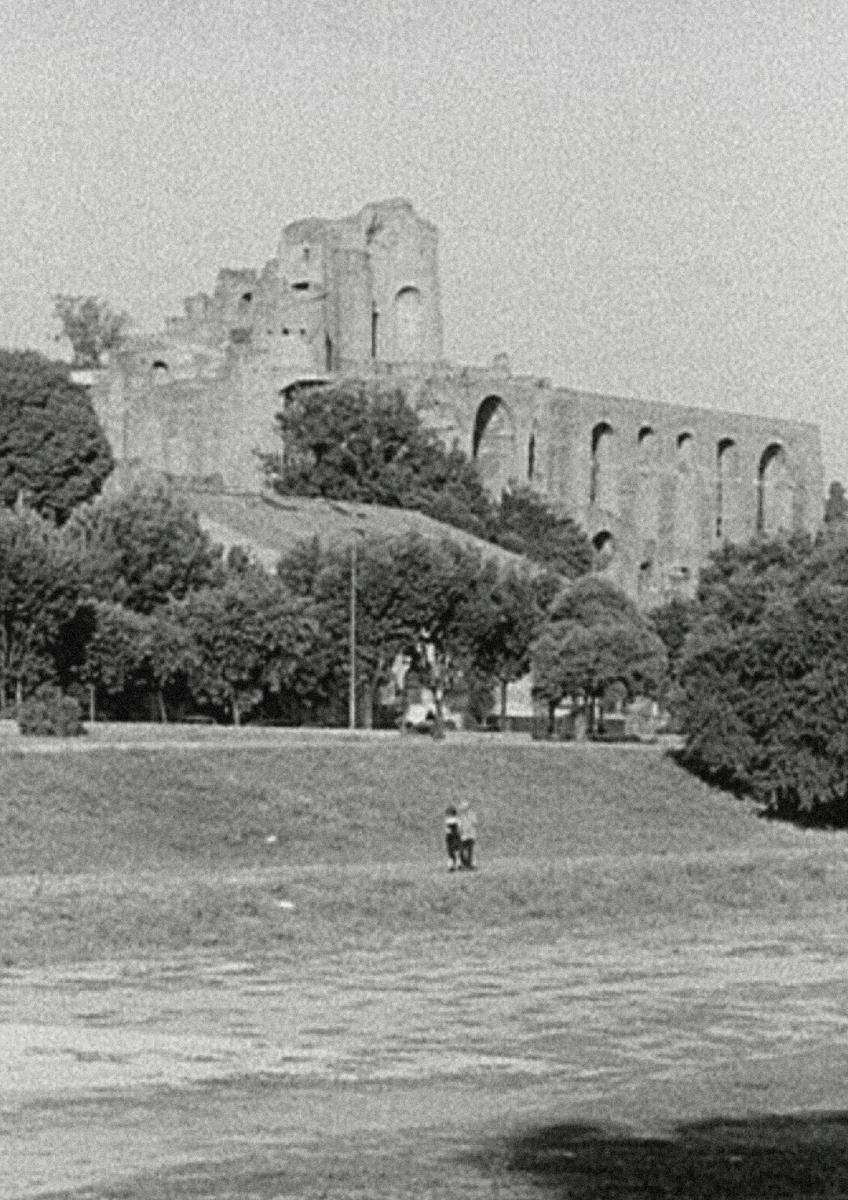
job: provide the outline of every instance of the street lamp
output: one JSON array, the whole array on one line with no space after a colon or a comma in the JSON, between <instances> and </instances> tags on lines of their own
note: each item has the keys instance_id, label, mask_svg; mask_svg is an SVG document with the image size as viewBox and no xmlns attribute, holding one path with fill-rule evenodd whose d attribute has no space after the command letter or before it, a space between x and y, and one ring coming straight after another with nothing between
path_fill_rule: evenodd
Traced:
<instances>
[{"instance_id":1,"label":"street lamp","mask_svg":"<svg viewBox=\"0 0 848 1200\"><path fill-rule=\"evenodd\" d=\"M350 581L349 616L349 684L348 707L348 726L350 730L356 729L356 666L357 606L357 542L355 537L351 545ZM356 537L363 537L363 531L355 530Z\"/></svg>"}]
</instances>

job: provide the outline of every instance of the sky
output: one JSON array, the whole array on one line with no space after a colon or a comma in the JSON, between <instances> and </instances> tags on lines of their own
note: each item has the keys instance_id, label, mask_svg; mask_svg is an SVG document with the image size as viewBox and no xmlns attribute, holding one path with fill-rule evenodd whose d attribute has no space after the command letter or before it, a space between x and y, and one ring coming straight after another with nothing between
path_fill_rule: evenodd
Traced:
<instances>
[{"instance_id":1,"label":"sky","mask_svg":"<svg viewBox=\"0 0 848 1200\"><path fill-rule=\"evenodd\" d=\"M139 330L155 329L192 292L211 289L220 266L260 266L274 255L282 226L299 216L346 216L372 200L402 195L438 226L446 357L482 366L505 350L514 368L580 389L814 421L821 426L826 478L848 481L848 4L840 0L342 0L0 0L0 346L34 347L57 355L51 297L56 292L95 294L130 312Z\"/></svg>"}]
</instances>

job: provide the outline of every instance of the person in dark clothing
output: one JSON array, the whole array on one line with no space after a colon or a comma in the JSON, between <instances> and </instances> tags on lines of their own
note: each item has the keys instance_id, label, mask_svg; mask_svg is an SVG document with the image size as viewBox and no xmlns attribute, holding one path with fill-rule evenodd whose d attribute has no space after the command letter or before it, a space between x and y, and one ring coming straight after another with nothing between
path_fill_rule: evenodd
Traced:
<instances>
[{"instance_id":1,"label":"person in dark clothing","mask_svg":"<svg viewBox=\"0 0 848 1200\"><path fill-rule=\"evenodd\" d=\"M460 868L471 870L476 869L473 861L475 845L477 834L477 824L476 815L469 802L463 802L459 809Z\"/></svg>"},{"instance_id":2,"label":"person in dark clothing","mask_svg":"<svg viewBox=\"0 0 848 1200\"><path fill-rule=\"evenodd\" d=\"M446 808L445 817L445 838L447 851L450 861L449 871L457 870L461 853L461 843L459 827L459 820L456 809L452 804Z\"/></svg>"}]
</instances>

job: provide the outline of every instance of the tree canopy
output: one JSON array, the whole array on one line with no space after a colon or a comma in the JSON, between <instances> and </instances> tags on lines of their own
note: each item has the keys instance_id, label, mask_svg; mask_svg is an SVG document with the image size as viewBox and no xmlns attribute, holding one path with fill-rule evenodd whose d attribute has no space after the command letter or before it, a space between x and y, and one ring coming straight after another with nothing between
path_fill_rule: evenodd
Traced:
<instances>
[{"instance_id":1,"label":"tree canopy","mask_svg":"<svg viewBox=\"0 0 848 1200\"><path fill-rule=\"evenodd\" d=\"M114 464L110 449L85 390L70 382L67 365L53 362L34 352L0 350L0 503L8 507L21 497L41 514L61 523L75 507L97 495Z\"/></svg>"},{"instance_id":2,"label":"tree canopy","mask_svg":"<svg viewBox=\"0 0 848 1200\"><path fill-rule=\"evenodd\" d=\"M77 511L67 527L67 536L85 547L86 579L97 598L114 602L141 613L149 613L169 600L182 598L191 590L221 581L223 577L222 554L199 524L196 514L185 500L163 488L136 487L123 494L103 498Z\"/></svg>"},{"instance_id":3,"label":"tree canopy","mask_svg":"<svg viewBox=\"0 0 848 1200\"><path fill-rule=\"evenodd\" d=\"M662 684L667 666L667 656L662 642L632 601L607 581L588 575L563 591L553 604L532 649L534 694L552 710L566 696L587 701L590 727L593 721L595 704L613 684L620 685L628 696L655 695Z\"/></svg>"},{"instance_id":4,"label":"tree canopy","mask_svg":"<svg viewBox=\"0 0 848 1200\"><path fill-rule=\"evenodd\" d=\"M273 488L280 494L325 497L445 513L451 510L484 536L490 511L488 498L473 466L457 451L446 450L434 432L426 430L399 390L378 390L363 383L346 383L331 387L304 387L290 395L278 420L284 449L282 456L268 455L265 465Z\"/></svg>"},{"instance_id":5,"label":"tree canopy","mask_svg":"<svg viewBox=\"0 0 848 1200\"><path fill-rule=\"evenodd\" d=\"M272 486L279 494L323 497L414 509L537 561L551 571L573 578L587 572L592 562L588 539L571 518L555 513L543 498L527 487L510 486L497 503L487 494L475 466L457 446L446 448L436 433L426 428L399 389L382 389L370 383L350 382L330 387L312 386L295 389L278 419L283 453L265 457L265 468Z\"/></svg>"},{"instance_id":6,"label":"tree canopy","mask_svg":"<svg viewBox=\"0 0 848 1200\"><path fill-rule=\"evenodd\" d=\"M114 310L107 302L95 296L83 295L72 295L60 293L54 296L54 314L62 328L55 340L67 339L71 344L74 354L73 366L80 368L94 368L100 365L106 353L119 347L124 342L130 318L126 312Z\"/></svg>"},{"instance_id":7,"label":"tree canopy","mask_svg":"<svg viewBox=\"0 0 848 1200\"><path fill-rule=\"evenodd\" d=\"M728 549L715 556L702 575L692 627L683 645L678 672L683 701L684 761L713 780L746 791L783 815L843 824L848 822L848 744L845 731L848 701L848 530L836 520L816 539L783 537Z\"/></svg>"}]
</instances>

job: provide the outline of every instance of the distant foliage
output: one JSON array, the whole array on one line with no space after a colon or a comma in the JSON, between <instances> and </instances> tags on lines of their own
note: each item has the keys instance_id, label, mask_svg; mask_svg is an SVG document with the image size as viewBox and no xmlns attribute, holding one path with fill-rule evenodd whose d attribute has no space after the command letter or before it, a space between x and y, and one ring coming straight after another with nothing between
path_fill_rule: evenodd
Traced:
<instances>
[{"instance_id":1,"label":"distant foliage","mask_svg":"<svg viewBox=\"0 0 848 1200\"><path fill-rule=\"evenodd\" d=\"M85 733L80 706L76 699L63 693L55 686L45 685L21 704L18 716L19 729L23 735L70 737L80 736Z\"/></svg>"},{"instance_id":2,"label":"distant foliage","mask_svg":"<svg viewBox=\"0 0 848 1200\"><path fill-rule=\"evenodd\" d=\"M702 576L696 619L684 643L678 672L683 698L684 759L703 776L753 795L772 812L793 818L843 825L848 820L848 535L833 526L816 540L783 538L726 551L715 557Z\"/></svg>"},{"instance_id":3,"label":"distant foliage","mask_svg":"<svg viewBox=\"0 0 848 1200\"><path fill-rule=\"evenodd\" d=\"M283 446L282 455L266 455L265 468L272 487L280 494L319 497L409 508L521 554L570 579L588 572L592 559L588 539L571 518L555 513L543 498L525 486L510 486L497 503L487 494L475 466L457 446L447 450L436 433L426 428L399 390L382 390L366 383L346 383L331 387L303 387L290 396L278 420Z\"/></svg>"},{"instance_id":4,"label":"distant foliage","mask_svg":"<svg viewBox=\"0 0 848 1200\"><path fill-rule=\"evenodd\" d=\"M354 574L351 547L322 550L317 541L306 541L282 559L277 572L288 587L313 601L320 635L312 660L320 686L327 696L341 692L347 680L350 589L355 586L357 609L356 666L359 700L368 724L379 689L389 682L398 655L404 655L417 676L436 696L437 721L441 721L443 697L460 685L472 681L476 692L483 677L490 681L490 695L495 680L524 674L537 613L533 580L517 571L501 572L494 560L486 560L480 552L446 539L439 544L413 533L401 538L369 538L357 545Z\"/></svg>"},{"instance_id":5,"label":"distant foliage","mask_svg":"<svg viewBox=\"0 0 848 1200\"><path fill-rule=\"evenodd\" d=\"M74 352L74 366L80 368L95 368L99 366L108 352L118 348L124 343L129 322L128 313L115 310L106 302L94 296L82 295L56 294L54 298L54 314L62 329L55 340L68 339Z\"/></svg>"},{"instance_id":6,"label":"distant foliage","mask_svg":"<svg viewBox=\"0 0 848 1200\"><path fill-rule=\"evenodd\" d=\"M280 494L331 498L415 509L485 536L491 514L490 502L472 464L458 450L446 450L436 434L424 427L399 390L379 390L362 383L347 383L332 387L300 388L290 397L278 419L284 454L266 457L266 468L273 488Z\"/></svg>"},{"instance_id":7,"label":"distant foliage","mask_svg":"<svg viewBox=\"0 0 848 1200\"><path fill-rule=\"evenodd\" d=\"M214 546L188 503L165 488L138 487L120 495L102 499L76 512L67 529L67 537L85 550L86 581L96 598L120 604L139 613L148 613L172 599L181 599L191 590L220 582L224 572L221 549Z\"/></svg>"},{"instance_id":8,"label":"distant foliage","mask_svg":"<svg viewBox=\"0 0 848 1200\"><path fill-rule=\"evenodd\" d=\"M50 361L35 352L0 351L0 503L10 507L22 496L28 505L55 521L64 522L74 508L98 494L113 466L112 454L85 390L70 382L67 365Z\"/></svg>"},{"instance_id":9,"label":"distant foliage","mask_svg":"<svg viewBox=\"0 0 848 1200\"><path fill-rule=\"evenodd\" d=\"M656 696L663 683L667 667L667 657L663 643L632 601L606 580L591 576L577 581L554 602L532 648L534 694L552 712L565 697L584 702L591 732L596 705L610 688L617 687L629 700L638 695Z\"/></svg>"},{"instance_id":10,"label":"distant foliage","mask_svg":"<svg viewBox=\"0 0 848 1200\"><path fill-rule=\"evenodd\" d=\"M0 509L0 708L33 693L41 683L57 681L60 661L69 657L76 641L77 618L83 598L82 564L74 548L52 524L29 509L22 508L14 512Z\"/></svg>"},{"instance_id":11,"label":"distant foliage","mask_svg":"<svg viewBox=\"0 0 848 1200\"><path fill-rule=\"evenodd\" d=\"M586 535L570 517L555 513L543 498L528 487L513 485L502 493L495 520L495 540L502 546L527 556L566 578L576 578L589 572L592 564L591 546Z\"/></svg>"}]
</instances>

